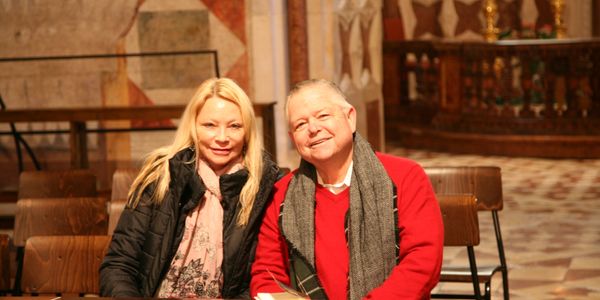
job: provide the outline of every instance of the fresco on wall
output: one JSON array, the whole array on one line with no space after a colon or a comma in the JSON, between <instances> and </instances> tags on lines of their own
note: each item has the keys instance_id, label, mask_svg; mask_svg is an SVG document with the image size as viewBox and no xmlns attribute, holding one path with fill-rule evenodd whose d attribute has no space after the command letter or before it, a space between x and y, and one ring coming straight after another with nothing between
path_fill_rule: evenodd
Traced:
<instances>
[{"instance_id":1,"label":"fresco on wall","mask_svg":"<svg viewBox=\"0 0 600 300\"><path fill-rule=\"evenodd\" d=\"M1 37L0 57L35 57L187 51L214 49L218 51L219 74L231 77L248 91L249 84L246 33L245 1L178 0L174 1L146 0L105 1L79 0L58 3L52 0L30 1L9 0L0 2ZM101 107L106 106L130 106L186 103L200 82L207 78L215 76L217 63L209 53L188 55L166 55L158 57L130 57L63 59L51 59L31 61L0 62L0 93L8 108ZM161 132L93 134L88 135L89 155L93 165L117 167L139 162L143 155L156 147L169 143L173 131ZM69 140L66 134L36 134L24 136L45 169L60 169L69 167ZM16 179L15 149L12 136L0 134L0 172L8 171ZM88 128L113 128L144 127L176 124L177 120L158 120L146 122L134 121L88 122ZM18 124L20 131L43 130L68 130L68 122ZM0 124L0 131L9 131L8 124ZM0 185L15 186L15 182L0 182ZM105 169L106 181L112 172ZM33 168L28 164L25 169Z\"/></svg>"}]
</instances>

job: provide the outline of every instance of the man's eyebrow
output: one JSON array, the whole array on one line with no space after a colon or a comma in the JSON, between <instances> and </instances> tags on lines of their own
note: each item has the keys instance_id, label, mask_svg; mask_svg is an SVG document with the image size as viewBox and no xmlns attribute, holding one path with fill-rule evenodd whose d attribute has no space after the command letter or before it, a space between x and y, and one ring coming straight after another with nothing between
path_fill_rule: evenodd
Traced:
<instances>
[{"instance_id":1,"label":"man's eyebrow","mask_svg":"<svg viewBox=\"0 0 600 300\"><path fill-rule=\"evenodd\" d=\"M303 120L305 118L301 117L300 118L292 119L289 120L291 124L295 124L299 121Z\"/></svg>"}]
</instances>

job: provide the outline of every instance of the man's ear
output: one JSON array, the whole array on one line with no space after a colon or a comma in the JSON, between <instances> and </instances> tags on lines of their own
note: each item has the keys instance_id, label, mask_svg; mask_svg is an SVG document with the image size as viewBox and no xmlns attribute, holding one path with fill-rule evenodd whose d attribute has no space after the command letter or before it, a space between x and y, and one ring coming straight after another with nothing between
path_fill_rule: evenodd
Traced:
<instances>
[{"instance_id":1,"label":"man's ear","mask_svg":"<svg viewBox=\"0 0 600 300\"><path fill-rule=\"evenodd\" d=\"M349 123L350 129L351 127L352 132L356 132L356 120L357 122L356 115L356 111L354 107L350 107L346 115L346 117Z\"/></svg>"}]
</instances>

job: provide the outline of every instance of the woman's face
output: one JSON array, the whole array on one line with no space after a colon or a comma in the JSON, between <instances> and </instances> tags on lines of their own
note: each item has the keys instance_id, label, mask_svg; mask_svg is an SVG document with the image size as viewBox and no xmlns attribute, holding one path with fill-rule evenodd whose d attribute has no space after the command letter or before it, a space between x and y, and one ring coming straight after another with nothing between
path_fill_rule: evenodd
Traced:
<instances>
[{"instance_id":1,"label":"woman's face","mask_svg":"<svg viewBox=\"0 0 600 300\"><path fill-rule=\"evenodd\" d=\"M218 176L226 171L232 161L236 161L241 157L243 150L245 133L240 108L234 103L230 101L216 97L212 97L207 100L198 114L196 118L198 146L198 150L201 157L213 170Z\"/></svg>"}]
</instances>

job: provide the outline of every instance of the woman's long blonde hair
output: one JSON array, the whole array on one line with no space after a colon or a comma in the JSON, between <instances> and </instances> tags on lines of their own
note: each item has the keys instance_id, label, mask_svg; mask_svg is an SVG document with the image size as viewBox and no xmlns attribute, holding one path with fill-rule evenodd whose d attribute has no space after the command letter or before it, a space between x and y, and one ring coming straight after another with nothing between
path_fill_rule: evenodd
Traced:
<instances>
[{"instance_id":1,"label":"woman's long blonde hair","mask_svg":"<svg viewBox=\"0 0 600 300\"><path fill-rule=\"evenodd\" d=\"M155 183L154 193L150 197L151 202L160 204L168 190L170 180L169 161L175 154L182 150L193 146L198 149L196 118L204 105L205 101L213 97L218 97L233 102L240 108L245 135L245 152L243 152L243 163L249 173L248 179L241 191L239 200L242 207L237 219L237 224L241 226L246 225L261 181L263 164L262 155L262 142L259 138L253 106L247 95L233 80L226 78L213 78L205 81L201 84L187 105L183 113L172 144L153 151L148 155L139 174L134 181L128 193L128 207L134 207L138 205L143 191L150 185ZM191 164L197 161L198 151L194 151L194 157L192 161L186 162Z\"/></svg>"}]
</instances>

